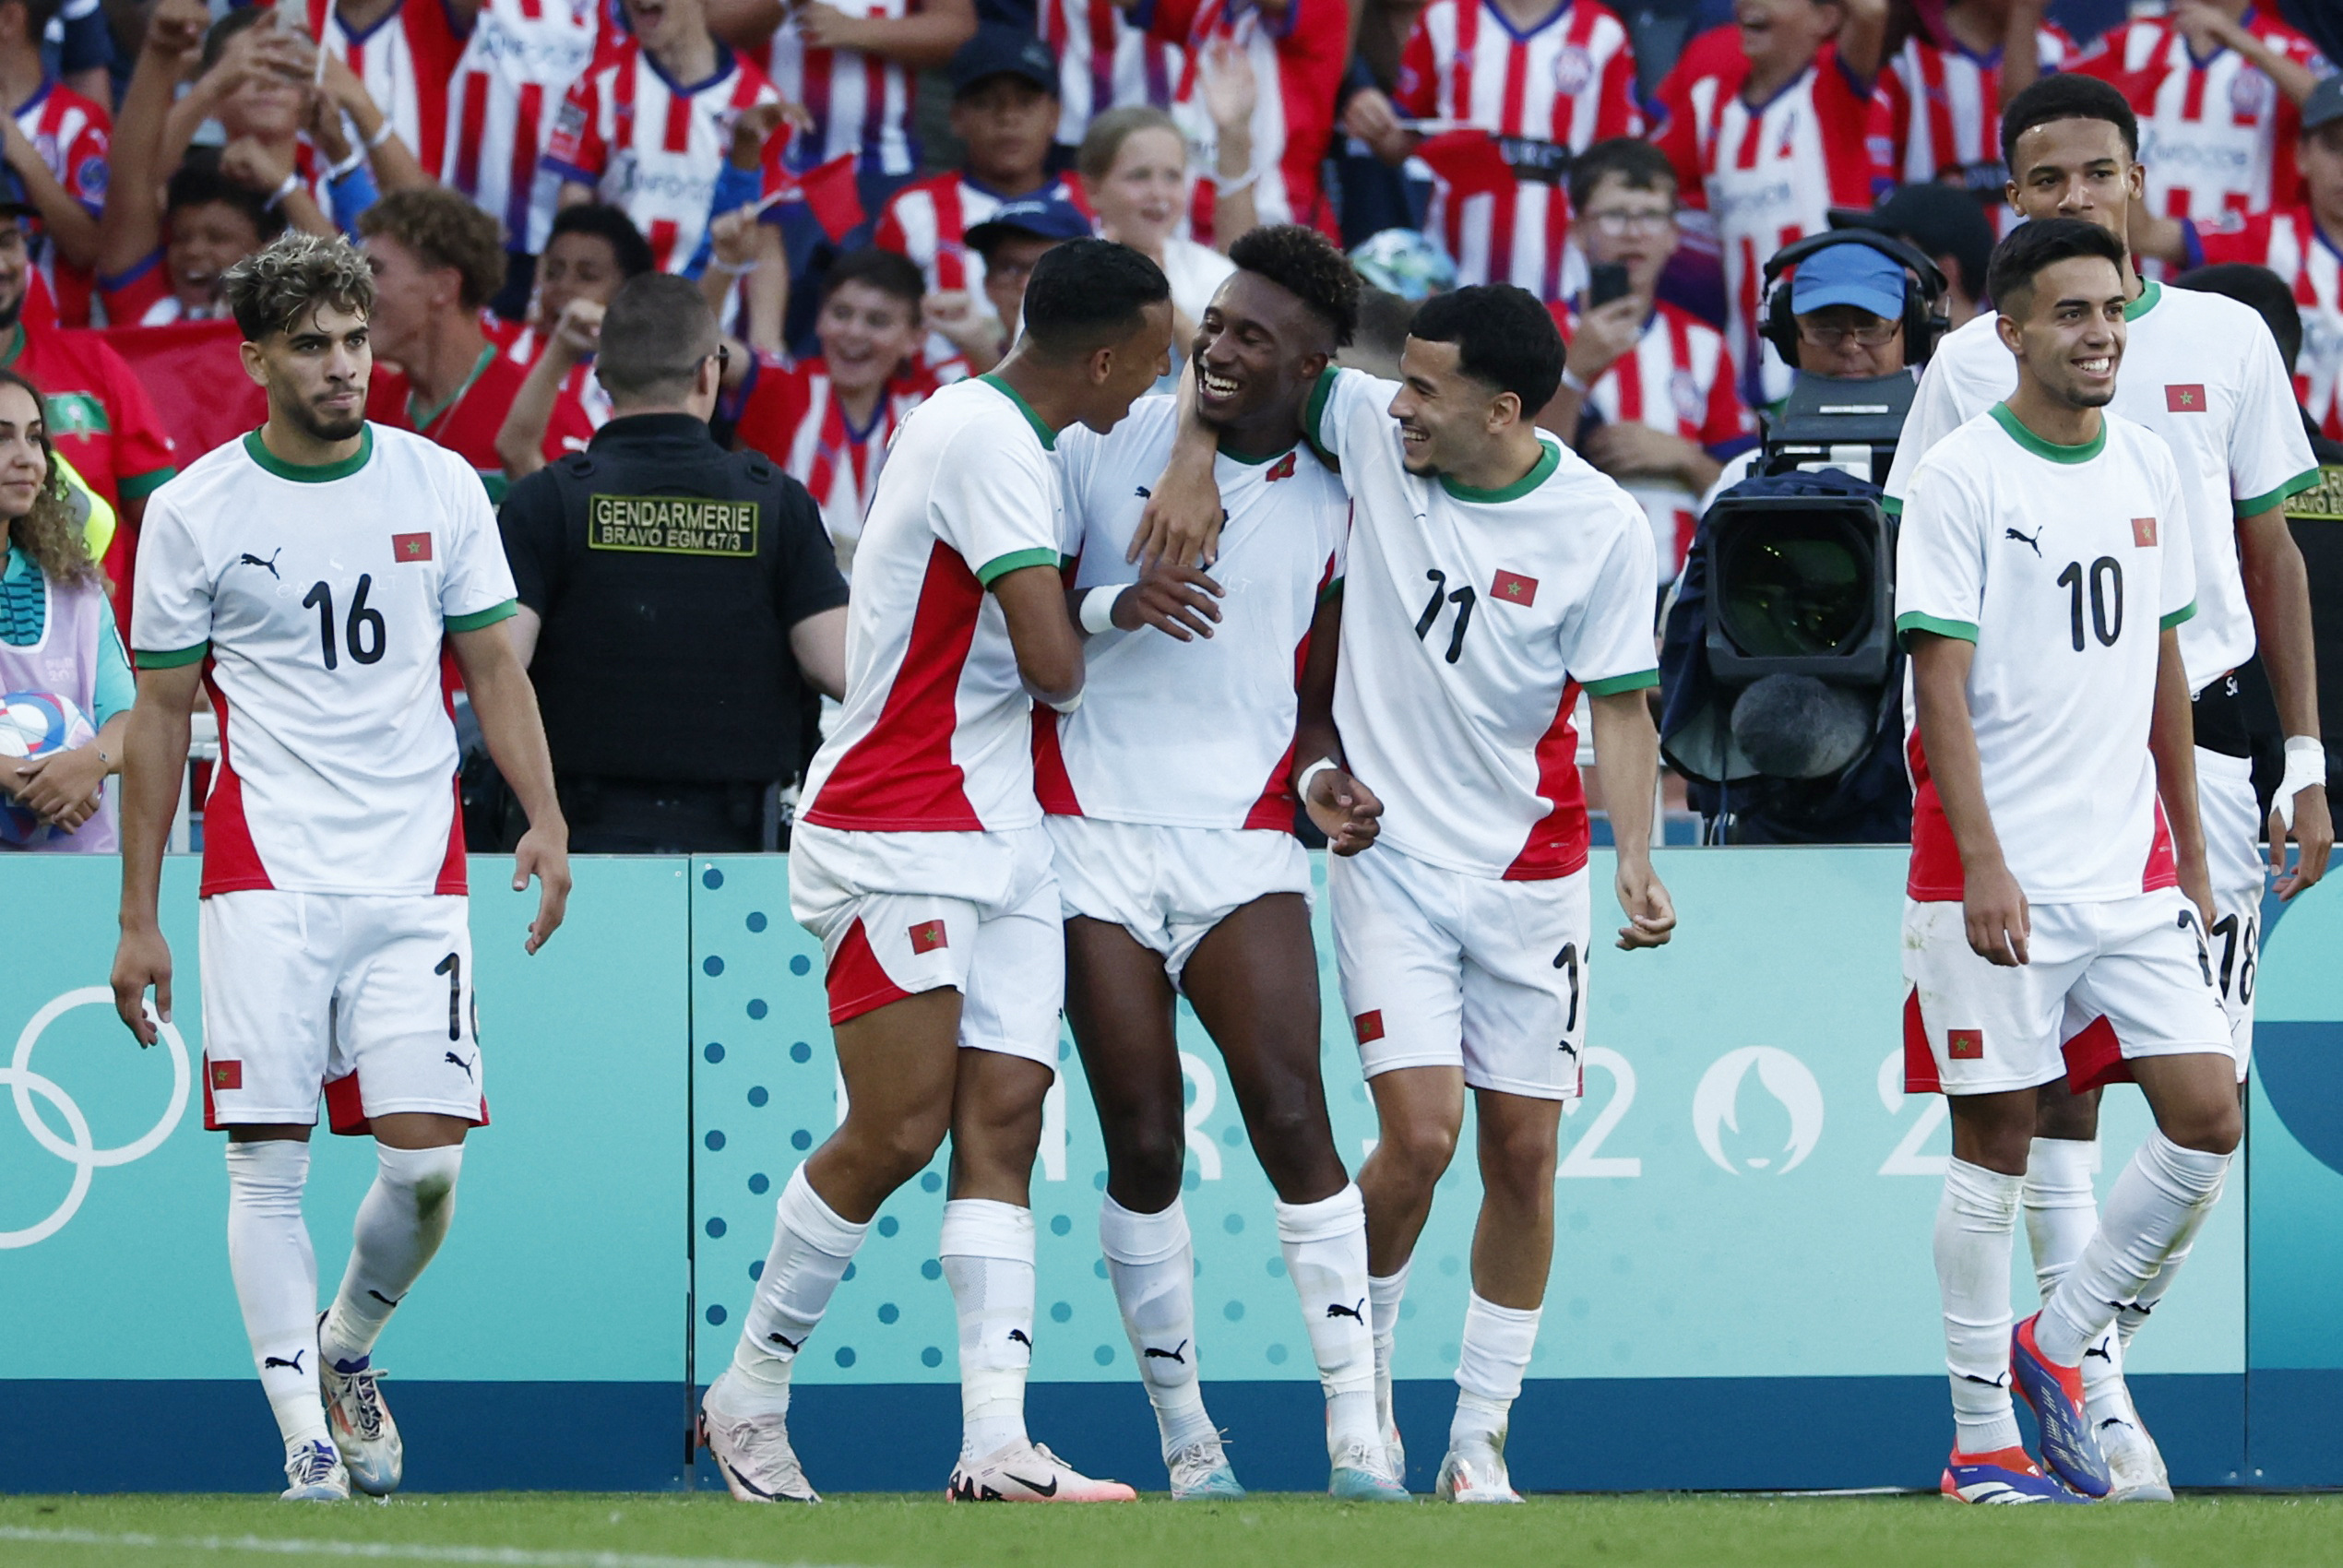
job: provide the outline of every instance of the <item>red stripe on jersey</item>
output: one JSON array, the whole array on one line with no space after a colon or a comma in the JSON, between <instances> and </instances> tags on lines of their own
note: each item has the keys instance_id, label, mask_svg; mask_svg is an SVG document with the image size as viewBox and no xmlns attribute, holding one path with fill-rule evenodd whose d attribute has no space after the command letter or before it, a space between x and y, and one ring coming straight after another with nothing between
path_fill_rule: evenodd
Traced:
<instances>
[{"instance_id":1,"label":"red stripe on jersey","mask_svg":"<svg viewBox=\"0 0 2343 1568\"><path fill-rule=\"evenodd\" d=\"M1915 988L1908 992L1903 1013L1904 1089L1907 1094L1942 1093L1941 1083Z\"/></svg>"},{"instance_id":2,"label":"red stripe on jersey","mask_svg":"<svg viewBox=\"0 0 2343 1568\"><path fill-rule=\"evenodd\" d=\"M350 1075L325 1082L323 1088L329 1131L335 1134L346 1136L364 1135L372 1130L363 1108L363 1092L358 1074L353 1070Z\"/></svg>"},{"instance_id":3,"label":"red stripe on jersey","mask_svg":"<svg viewBox=\"0 0 2343 1568\"><path fill-rule=\"evenodd\" d=\"M231 742L231 709L217 682L213 660L207 656L202 678L218 719L220 750L211 789L205 802L204 846L198 897L233 891L271 889L274 885L252 839L244 806L241 780L234 769Z\"/></svg>"},{"instance_id":4,"label":"red stripe on jersey","mask_svg":"<svg viewBox=\"0 0 2343 1568\"><path fill-rule=\"evenodd\" d=\"M1538 769L1537 794L1551 802L1549 814L1530 829L1524 845L1504 874L1504 880L1541 880L1571 875L1587 862L1588 836L1583 786L1576 762L1577 738L1573 717L1581 687L1575 680L1565 682L1554 719L1534 750Z\"/></svg>"},{"instance_id":5,"label":"red stripe on jersey","mask_svg":"<svg viewBox=\"0 0 2343 1568\"><path fill-rule=\"evenodd\" d=\"M1913 785L1912 854L1908 873L1907 896L1917 901L1959 900L1965 897L1965 877L1953 835L1928 767L1919 730L1915 725L1907 740L1908 770Z\"/></svg>"},{"instance_id":6,"label":"red stripe on jersey","mask_svg":"<svg viewBox=\"0 0 2343 1568\"><path fill-rule=\"evenodd\" d=\"M2159 798L2154 802L2154 829L2148 853L2143 870L2142 891L2146 893L2177 885L2177 873L2175 852L2161 802Z\"/></svg>"},{"instance_id":7,"label":"red stripe on jersey","mask_svg":"<svg viewBox=\"0 0 2343 1568\"><path fill-rule=\"evenodd\" d=\"M2132 1072L2122 1055L2120 1041L2110 1021L2101 1016L2062 1045L2070 1091L2077 1093L2115 1083L2134 1081Z\"/></svg>"},{"instance_id":8,"label":"red stripe on jersey","mask_svg":"<svg viewBox=\"0 0 2343 1568\"><path fill-rule=\"evenodd\" d=\"M1085 815L1064 762L1057 727L1060 716L1051 708L1037 704L1033 711L1032 755L1036 795L1045 814L1072 816Z\"/></svg>"},{"instance_id":9,"label":"red stripe on jersey","mask_svg":"<svg viewBox=\"0 0 2343 1568\"><path fill-rule=\"evenodd\" d=\"M951 741L957 729L957 687L982 608L983 586L957 552L940 540L933 546L902 663L873 728L840 758L804 818L815 826L874 831L981 831L984 826L965 795L963 772L951 754Z\"/></svg>"},{"instance_id":10,"label":"red stripe on jersey","mask_svg":"<svg viewBox=\"0 0 2343 1568\"><path fill-rule=\"evenodd\" d=\"M857 917L850 926L826 972L826 990L828 997L830 1021L837 1026L911 995L899 987L886 975L872 948L861 920Z\"/></svg>"},{"instance_id":11,"label":"red stripe on jersey","mask_svg":"<svg viewBox=\"0 0 2343 1568\"><path fill-rule=\"evenodd\" d=\"M464 80L459 106L459 132L453 181L459 191L473 192L479 188L480 155L485 139L490 82L485 75L471 74Z\"/></svg>"},{"instance_id":12,"label":"red stripe on jersey","mask_svg":"<svg viewBox=\"0 0 2343 1568\"><path fill-rule=\"evenodd\" d=\"M1242 825L1245 828L1293 832L1299 802L1290 784L1295 755L1294 742L1290 740L1270 773L1263 790ZM1299 693L1307 666L1312 639L1312 629L1306 627L1294 650L1294 688ZM1330 552L1315 587L1314 606L1334 580L1336 555Z\"/></svg>"},{"instance_id":13,"label":"red stripe on jersey","mask_svg":"<svg viewBox=\"0 0 2343 1568\"><path fill-rule=\"evenodd\" d=\"M678 221L668 219L659 219L652 222L646 237L653 252L657 267L660 271L670 270L670 263L676 251L680 230Z\"/></svg>"},{"instance_id":14,"label":"red stripe on jersey","mask_svg":"<svg viewBox=\"0 0 2343 1568\"><path fill-rule=\"evenodd\" d=\"M692 100L688 95L671 92L667 96L666 110L661 136L662 149L671 153L682 154L690 150Z\"/></svg>"},{"instance_id":15,"label":"red stripe on jersey","mask_svg":"<svg viewBox=\"0 0 2343 1568\"><path fill-rule=\"evenodd\" d=\"M463 896L468 893L466 846L464 835L460 770L450 780L453 806L446 850L434 887L434 895ZM455 721L455 695L462 687L461 673L453 653L443 639L441 675L443 704L452 728Z\"/></svg>"}]
</instances>

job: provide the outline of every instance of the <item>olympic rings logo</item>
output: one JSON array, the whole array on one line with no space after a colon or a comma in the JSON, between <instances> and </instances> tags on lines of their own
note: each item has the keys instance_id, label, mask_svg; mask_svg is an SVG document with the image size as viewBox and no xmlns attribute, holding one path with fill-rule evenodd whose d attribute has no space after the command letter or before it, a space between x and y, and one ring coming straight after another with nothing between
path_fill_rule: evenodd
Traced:
<instances>
[{"instance_id":1,"label":"olympic rings logo","mask_svg":"<svg viewBox=\"0 0 2343 1568\"><path fill-rule=\"evenodd\" d=\"M45 1150L74 1166L74 1178L66 1194L55 1211L32 1227L12 1231L0 1230L0 1250L30 1247L50 1238L69 1221L87 1196L95 1169L125 1165L155 1150L177 1126L189 1099L191 1077L189 1057L182 1036L173 1025L158 1020L160 1035L172 1060L172 1086L169 1105L160 1121L140 1139L111 1149L97 1148L82 1110L54 1081L31 1071L28 1063L44 1029L65 1014L82 1005L113 1005L113 992L103 985L73 990L53 1000L34 1015L18 1037L9 1064L0 1071L0 1080L9 1085L17 1114L28 1132ZM46 1100L63 1118L73 1142L62 1141L33 1108L34 1097Z\"/></svg>"}]
</instances>

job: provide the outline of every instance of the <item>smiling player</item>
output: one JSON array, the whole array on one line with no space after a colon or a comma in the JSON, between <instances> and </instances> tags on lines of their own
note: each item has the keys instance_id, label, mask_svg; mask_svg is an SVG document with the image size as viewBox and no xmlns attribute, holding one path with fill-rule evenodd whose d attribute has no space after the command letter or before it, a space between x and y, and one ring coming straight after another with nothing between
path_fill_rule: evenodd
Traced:
<instances>
[{"instance_id":1,"label":"smiling player","mask_svg":"<svg viewBox=\"0 0 2343 1568\"><path fill-rule=\"evenodd\" d=\"M1355 325L1359 283L1341 253L1314 231L1291 225L1253 230L1231 248L1237 269L1210 300L1190 349L1197 413L1219 439L1215 478L1230 517L1215 574L1126 565L1125 551L1178 430L1174 399L1148 398L1108 436L1069 432L1061 445L1078 568L1076 595L1089 641L1085 705L1073 715L1037 714L1037 783L1049 820L1066 919L1067 1013L1100 1113L1109 1165L1100 1238L1125 1325L1156 1414L1174 1498L1242 1495L1198 1390L1192 1253L1181 1194L1185 1134L1174 1003L1184 993L1222 1052L1255 1152L1277 1194L1277 1229L1326 1393L1332 1494L1353 1501L1405 1500L1381 1443L1374 1400L1364 1209L1336 1150L1319 1070L1320 1016L1309 908L1310 864L1291 829L1299 796L1340 857L1373 842L1377 804L1335 766L1296 775L1297 683L1330 695L1350 506L1339 481L1302 443L1301 412L1313 383Z\"/></svg>"}]
</instances>

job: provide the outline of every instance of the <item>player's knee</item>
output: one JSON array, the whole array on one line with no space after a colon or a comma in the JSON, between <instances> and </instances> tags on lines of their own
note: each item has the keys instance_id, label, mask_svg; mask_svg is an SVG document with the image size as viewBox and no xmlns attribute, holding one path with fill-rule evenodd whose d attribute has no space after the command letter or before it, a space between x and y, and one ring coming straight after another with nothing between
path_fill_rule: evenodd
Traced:
<instances>
[{"instance_id":1,"label":"player's knee","mask_svg":"<svg viewBox=\"0 0 2343 1568\"><path fill-rule=\"evenodd\" d=\"M1456 1125L1441 1119L1421 1118L1393 1122L1383 1126L1376 1152L1379 1158L1417 1185L1429 1187L1444 1174L1454 1156L1459 1131Z\"/></svg>"},{"instance_id":2,"label":"player's knee","mask_svg":"<svg viewBox=\"0 0 2343 1568\"><path fill-rule=\"evenodd\" d=\"M2166 1118L2170 1124L2162 1129L2166 1137L2184 1148L2224 1157L2234 1153L2242 1140L2243 1129L2242 1110L2232 1102L2218 1099L2200 1107L2193 1107L2184 1114Z\"/></svg>"},{"instance_id":3,"label":"player's knee","mask_svg":"<svg viewBox=\"0 0 2343 1568\"><path fill-rule=\"evenodd\" d=\"M2098 1106L2096 1095L2053 1095L2046 1093L2038 1098L2031 1137L2087 1142L2096 1138L2098 1131Z\"/></svg>"},{"instance_id":4,"label":"player's knee","mask_svg":"<svg viewBox=\"0 0 2343 1568\"><path fill-rule=\"evenodd\" d=\"M874 1129L861 1141L866 1161L889 1182L890 1187L907 1182L933 1160L950 1128L950 1107L946 1104L901 1117L885 1127Z\"/></svg>"},{"instance_id":5,"label":"player's knee","mask_svg":"<svg viewBox=\"0 0 2343 1568\"><path fill-rule=\"evenodd\" d=\"M1551 1206L1558 1154L1556 1135L1540 1126L1512 1129L1499 1136L1483 1135L1481 1150L1481 1178L1485 1194L1523 1212Z\"/></svg>"},{"instance_id":6,"label":"player's knee","mask_svg":"<svg viewBox=\"0 0 2343 1568\"><path fill-rule=\"evenodd\" d=\"M1138 1212L1158 1213L1178 1196L1184 1171L1185 1133L1181 1124L1150 1119L1119 1128L1109 1152L1110 1182L1127 1207L1136 1204Z\"/></svg>"}]
</instances>

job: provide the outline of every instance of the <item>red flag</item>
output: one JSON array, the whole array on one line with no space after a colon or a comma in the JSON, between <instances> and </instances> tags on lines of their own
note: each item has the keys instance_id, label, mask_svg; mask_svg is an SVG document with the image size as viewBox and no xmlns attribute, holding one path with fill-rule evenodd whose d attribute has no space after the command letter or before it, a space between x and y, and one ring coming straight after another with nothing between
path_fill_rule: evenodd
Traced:
<instances>
[{"instance_id":1,"label":"red flag","mask_svg":"<svg viewBox=\"0 0 2343 1568\"><path fill-rule=\"evenodd\" d=\"M1380 1008L1355 1016L1353 1022L1357 1042L1363 1045L1382 1039L1385 1035L1385 1025Z\"/></svg>"},{"instance_id":2,"label":"red flag","mask_svg":"<svg viewBox=\"0 0 2343 1568\"><path fill-rule=\"evenodd\" d=\"M1527 606L1534 604L1539 580L1500 568L1495 571L1491 594L1493 599Z\"/></svg>"},{"instance_id":3,"label":"red flag","mask_svg":"<svg viewBox=\"0 0 2343 1568\"><path fill-rule=\"evenodd\" d=\"M183 469L203 454L259 426L267 417L266 393L247 377L239 356L240 331L232 321L218 320L154 327L116 327L105 331L105 339L122 356L145 388L174 441L177 465Z\"/></svg>"},{"instance_id":4,"label":"red flag","mask_svg":"<svg viewBox=\"0 0 2343 1568\"><path fill-rule=\"evenodd\" d=\"M210 1078L210 1087L216 1090L230 1090L240 1089L242 1086L241 1062L236 1060L208 1062Z\"/></svg>"},{"instance_id":5,"label":"red flag","mask_svg":"<svg viewBox=\"0 0 2343 1568\"><path fill-rule=\"evenodd\" d=\"M2145 548L2157 546L2158 539L2158 519L2153 517L2143 517L2131 519L2135 546Z\"/></svg>"},{"instance_id":6,"label":"red flag","mask_svg":"<svg viewBox=\"0 0 2343 1568\"><path fill-rule=\"evenodd\" d=\"M1954 1060L1981 1060L1983 1053L1982 1031L1975 1029L1953 1029L1947 1031L1947 1056Z\"/></svg>"},{"instance_id":7,"label":"red flag","mask_svg":"<svg viewBox=\"0 0 2343 1568\"><path fill-rule=\"evenodd\" d=\"M2207 404L2204 384L2168 384L2166 387L2168 412L2201 412L2206 410Z\"/></svg>"},{"instance_id":8,"label":"red flag","mask_svg":"<svg viewBox=\"0 0 2343 1568\"><path fill-rule=\"evenodd\" d=\"M433 558L433 536L427 532L396 533L391 536L394 560L402 563L430 562Z\"/></svg>"},{"instance_id":9,"label":"red flag","mask_svg":"<svg viewBox=\"0 0 2343 1568\"><path fill-rule=\"evenodd\" d=\"M857 154L848 152L797 175L768 162L768 195L761 205L767 208L797 204L806 206L832 242L840 240L865 220L856 173Z\"/></svg>"},{"instance_id":10,"label":"red flag","mask_svg":"<svg viewBox=\"0 0 2343 1568\"><path fill-rule=\"evenodd\" d=\"M1448 187L1452 197L1458 198L1505 189L1513 184L1515 177L1491 134L1479 128L1447 131L1421 141L1415 152Z\"/></svg>"},{"instance_id":11,"label":"red flag","mask_svg":"<svg viewBox=\"0 0 2343 1568\"><path fill-rule=\"evenodd\" d=\"M948 943L946 922L939 919L916 923L910 926L908 932L914 956L923 954L948 946Z\"/></svg>"}]
</instances>

